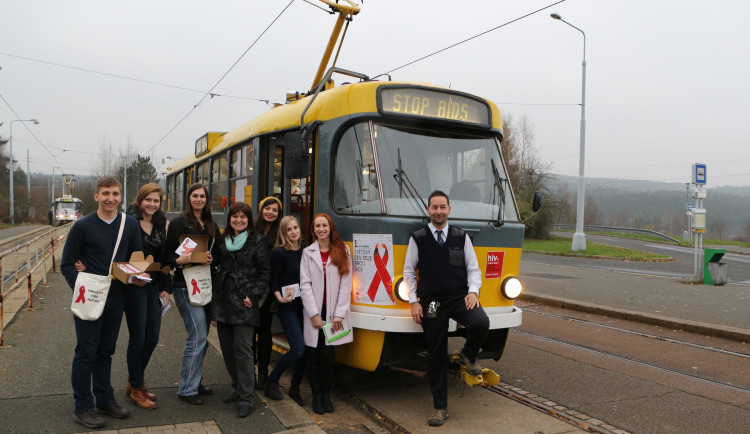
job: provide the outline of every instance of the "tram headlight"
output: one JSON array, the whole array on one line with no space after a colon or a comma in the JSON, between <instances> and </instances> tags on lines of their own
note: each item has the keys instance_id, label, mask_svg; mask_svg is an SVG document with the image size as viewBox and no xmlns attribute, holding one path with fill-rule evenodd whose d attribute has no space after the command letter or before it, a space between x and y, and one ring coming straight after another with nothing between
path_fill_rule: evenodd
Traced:
<instances>
[{"instance_id":1,"label":"tram headlight","mask_svg":"<svg viewBox=\"0 0 750 434\"><path fill-rule=\"evenodd\" d=\"M409 303L409 291L407 286L404 281L403 276L396 281L395 286L395 295L397 299L403 302Z\"/></svg>"},{"instance_id":2,"label":"tram headlight","mask_svg":"<svg viewBox=\"0 0 750 434\"><path fill-rule=\"evenodd\" d=\"M517 277L513 276L507 276L503 281L501 285L501 291L503 296L509 300L513 300L517 298L521 293L523 289L521 282Z\"/></svg>"}]
</instances>

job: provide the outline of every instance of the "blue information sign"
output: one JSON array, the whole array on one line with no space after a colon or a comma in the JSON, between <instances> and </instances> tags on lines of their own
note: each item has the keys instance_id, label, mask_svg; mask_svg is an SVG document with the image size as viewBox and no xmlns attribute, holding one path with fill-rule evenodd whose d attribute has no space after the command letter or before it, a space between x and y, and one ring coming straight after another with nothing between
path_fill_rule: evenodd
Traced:
<instances>
[{"instance_id":1,"label":"blue information sign","mask_svg":"<svg viewBox=\"0 0 750 434\"><path fill-rule=\"evenodd\" d=\"M692 169L692 183L698 185L706 185L706 173L707 169L706 164L698 163L694 163Z\"/></svg>"}]
</instances>

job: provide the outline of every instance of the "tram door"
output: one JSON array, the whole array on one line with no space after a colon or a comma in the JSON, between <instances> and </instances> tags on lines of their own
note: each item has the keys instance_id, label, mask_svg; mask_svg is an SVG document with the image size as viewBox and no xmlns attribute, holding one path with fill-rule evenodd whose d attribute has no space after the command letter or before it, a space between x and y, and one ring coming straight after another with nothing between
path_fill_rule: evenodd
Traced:
<instances>
[{"instance_id":1,"label":"tram door","mask_svg":"<svg viewBox=\"0 0 750 434\"><path fill-rule=\"evenodd\" d=\"M282 202L282 215L293 215L300 221L303 241L308 243L309 233L307 222L308 218L306 213L305 198L306 178L295 178L289 177L285 165L289 163L285 142L285 134L267 137L262 158L264 163L264 173L262 177L262 194L257 196L256 203L269 196L275 196ZM262 212L259 208L258 213Z\"/></svg>"}]
</instances>

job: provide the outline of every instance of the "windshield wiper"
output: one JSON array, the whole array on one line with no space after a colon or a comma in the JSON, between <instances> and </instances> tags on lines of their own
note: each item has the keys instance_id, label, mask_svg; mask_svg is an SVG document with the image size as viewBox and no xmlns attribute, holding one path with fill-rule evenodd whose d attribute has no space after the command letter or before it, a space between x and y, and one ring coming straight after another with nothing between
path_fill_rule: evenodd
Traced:
<instances>
[{"instance_id":1,"label":"windshield wiper","mask_svg":"<svg viewBox=\"0 0 750 434\"><path fill-rule=\"evenodd\" d=\"M422 205L421 210L425 217L428 217L426 210L427 209L427 205L417 191L405 172L403 171L400 153L400 148L397 149L398 166L396 172L393 176L399 185L399 197L404 197L404 189L413 200L418 200Z\"/></svg>"},{"instance_id":2,"label":"windshield wiper","mask_svg":"<svg viewBox=\"0 0 750 434\"><path fill-rule=\"evenodd\" d=\"M502 178L499 173L498 169L493 159L491 159L491 167L494 180L493 199L494 203L494 194L496 190L501 201L500 202L498 208L498 214L496 222L496 226L502 226L504 223L503 212L506 198L505 191L503 184L508 182L508 179Z\"/></svg>"}]
</instances>

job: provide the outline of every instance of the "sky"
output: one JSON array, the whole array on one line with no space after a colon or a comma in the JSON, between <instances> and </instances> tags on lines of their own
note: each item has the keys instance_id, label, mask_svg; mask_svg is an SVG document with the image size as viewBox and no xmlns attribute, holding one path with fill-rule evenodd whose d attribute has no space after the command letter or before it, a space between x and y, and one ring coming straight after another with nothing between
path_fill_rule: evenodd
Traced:
<instances>
[{"instance_id":1,"label":"sky","mask_svg":"<svg viewBox=\"0 0 750 434\"><path fill-rule=\"evenodd\" d=\"M349 26L337 66L374 76L391 71L392 80L434 83L487 98L516 121L525 116L532 128L539 160L550 165L553 173L577 176L579 171L583 37L579 31L549 16L553 11L586 33L585 176L689 183L692 163L707 164L707 186L750 186L750 56L746 55L750 42L750 2L739 0L696 1L692 0L519 0L427 1L363 0L362 9ZM209 131L229 131L271 108L266 101L283 102L285 92L309 90L336 17L302 0L253 1L143 0L120 1L80 0L1 0L0 41L0 137L9 138L11 119L38 119L40 123L13 122L13 154L25 171L28 148L31 172L91 174L103 144L118 149L130 142L141 154L151 156L161 174L172 161L193 153L195 140ZM411 62L494 28L496 29L418 62Z\"/></svg>"}]
</instances>

